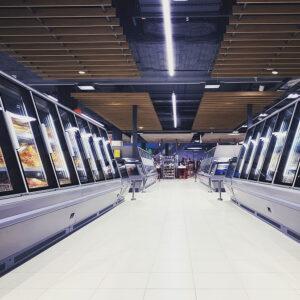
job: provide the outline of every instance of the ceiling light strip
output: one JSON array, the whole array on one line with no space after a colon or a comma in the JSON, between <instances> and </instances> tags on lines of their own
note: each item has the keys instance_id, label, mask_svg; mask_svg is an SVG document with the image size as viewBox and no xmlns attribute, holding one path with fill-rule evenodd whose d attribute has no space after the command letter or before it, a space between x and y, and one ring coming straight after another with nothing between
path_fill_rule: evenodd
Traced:
<instances>
[{"instance_id":1,"label":"ceiling light strip","mask_svg":"<svg viewBox=\"0 0 300 300\"><path fill-rule=\"evenodd\" d=\"M171 13L170 0L161 0L162 2L163 13L164 23L164 28L166 44L166 51L168 68L169 74L170 76L174 76L175 72L174 51L173 44L173 37L171 19Z\"/></svg>"},{"instance_id":2,"label":"ceiling light strip","mask_svg":"<svg viewBox=\"0 0 300 300\"><path fill-rule=\"evenodd\" d=\"M177 128L177 105L176 94L174 93L172 93L172 104L173 114L174 128Z\"/></svg>"}]
</instances>

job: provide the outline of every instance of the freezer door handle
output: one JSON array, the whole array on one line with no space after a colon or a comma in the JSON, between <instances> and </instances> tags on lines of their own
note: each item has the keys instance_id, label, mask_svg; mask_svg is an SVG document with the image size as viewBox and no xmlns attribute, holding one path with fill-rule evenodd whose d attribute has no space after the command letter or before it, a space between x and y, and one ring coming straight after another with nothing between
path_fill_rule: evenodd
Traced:
<instances>
[{"instance_id":1,"label":"freezer door handle","mask_svg":"<svg viewBox=\"0 0 300 300\"><path fill-rule=\"evenodd\" d=\"M8 112L4 112L4 116L7 126L9 134L10 137L14 148L15 149L17 150L20 149L20 145L17 136L13 127L13 125L11 117Z\"/></svg>"},{"instance_id":2,"label":"freezer door handle","mask_svg":"<svg viewBox=\"0 0 300 300\"><path fill-rule=\"evenodd\" d=\"M51 154L53 153L53 150L51 146L47 132L47 130L45 124L42 123L40 127L41 127L41 131L45 142L48 153Z\"/></svg>"},{"instance_id":3,"label":"freezer door handle","mask_svg":"<svg viewBox=\"0 0 300 300\"><path fill-rule=\"evenodd\" d=\"M65 137L68 148L72 157L76 156L75 155L75 153L73 149L70 137L68 132L64 132Z\"/></svg>"}]
</instances>

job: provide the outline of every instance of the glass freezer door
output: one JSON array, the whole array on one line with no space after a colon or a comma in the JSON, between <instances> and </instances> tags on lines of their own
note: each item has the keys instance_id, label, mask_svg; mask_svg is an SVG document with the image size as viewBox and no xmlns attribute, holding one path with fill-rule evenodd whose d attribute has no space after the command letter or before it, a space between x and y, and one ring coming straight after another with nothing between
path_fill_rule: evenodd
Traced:
<instances>
[{"instance_id":1,"label":"glass freezer door","mask_svg":"<svg viewBox=\"0 0 300 300\"><path fill-rule=\"evenodd\" d=\"M275 174L276 168L285 144L287 136L289 126L294 110L294 106L292 106L279 113L278 119L276 123L275 129L272 135L269 146L267 154L262 170L259 180L266 182L272 182Z\"/></svg>"},{"instance_id":2,"label":"glass freezer door","mask_svg":"<svg viewBox=\"0 0 300 300\"><path fill-rule=\"evenodd\" d=\"M245 156L245 160L240 178L247 179L251 168L259 141L260 140L263 123L259 123L255 128L253 135L249 143L249 146L247 152Z\"/></svg>"},{"instance_id":3,"label":"glass freezer door","mask_svg":"<svg viewBox=\"0 0 300 300\"><path fill-rule=\"evenodd\" d=\"M103 179L97 166L96 160L97 158L93 155L95 154L93 151L90 141L92 139L92 135L89 128L88 123L84 120L78 117L76 117L83 145L84 151L85 151L85 155L87 158L94 177L95 181L99 181Z\"/></svg>"},{"instance_id":4,"label":"glass freezer door","mask_svg":"<svg viewBox=\"0 0 300 300\"><path fill-rule=\"evenodd\" d=\"M100 134L98 128L94 125L90 123L89 122L89 126L91 130L92 136L89 140L93 154L95 158L99 172L100 172L101 178L103 180L106 178L107 174L107 170L104 159L103 155L100 148L99 142L101 139Z\"/></svg>"},{"instance_id":5,"label":"glass freezer door","mask_svg":"<svg viewBox=\"0 0 300 300\"><path fill-rule=\"evenodd\" d=\"M55 106L53 104L35 96L34 95L34 100L36 104L38 114L40 119L41 125L41 129L45 143L52 160L56 173L60 186L64 186L76 183L78 183L74 170L72 167L72 162L70 157L66 151L64 153L63 148L66 150L66 147L63 135L61 126ZM70 168L73 170L71 175Z\"/></svg>"},{"instance_id":6,"label":"glass freezer door","mask_svg":"<svg viewBox=\"0 0 300 300\"><path fill-rule=\"evenodd\" d=\"M78 127L75 121L74 115L69 112L59 108L59 111L65 132L65 138L76 169L81 183L86 183L92 181L92 180L87 172L87 168L90 166L84 164L84 159L85 159L82 147L81 146L81 140Z\"/></svg>"},{"instance_id":7,"label":"glass freezer door","mask_svg":"<svg viewBox=\"0 0 300 300\"><path fill-rule=\"evenodd\" d=\"M104 129L100 129L103 143L103 148L105 152L107 159L109 163L110 168L113 175L117 175L115 174L119 171L115 170L115 165L114 167L113 160L114 158L110 143L108 139L108 136Z\"/></svg>"},{"instance_id":8,"label":"glass freezer door","mask_svg":"<svg viewBox=\"0 0 300 300\"><path fill-rule=\"evenodd\" d=\"M4 193L6 193L12 191L13 189L9 175L6 163L3 152L1 146L0 147L0 195Z\"/></svg>"},{"instance_id":9,"label":"glass freezer door","mask_svg":"<svg viewBox=\"0 0 300 300\"><path fill-rule=\"evenodd\" d=\"M300 156L300 105L299 103L293 119L291 125L284 150L282 155L280 161L278 169L276 176L275 183L287 185L292 186L297 172Z\"/></svg>"},{"instance_id":10,"label":"glass freezer door","mask_svg":"<svg viewBox=\"0 0 300 300\"><path fill-rule=\"evenodd\" d=\"M245 155L248 149L253 133L254 128L250 128L252 129L249 129L246 135L244 142L240 151L239 157L234 175L235 178L240 178L240 177L244 163L245 157Z\"/></svg>"}]
</instances>

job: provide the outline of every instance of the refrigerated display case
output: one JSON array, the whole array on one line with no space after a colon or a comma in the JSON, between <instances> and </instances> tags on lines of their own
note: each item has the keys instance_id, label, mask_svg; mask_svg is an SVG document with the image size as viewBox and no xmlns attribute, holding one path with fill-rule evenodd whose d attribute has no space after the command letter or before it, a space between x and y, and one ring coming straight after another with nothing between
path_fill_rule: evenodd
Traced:
<instances>
[{"instance_id":1,"label":"refrigerated display case","mask_svg":"<svg viewBox=\"0 0 300 300\"><path fill-rule=\"evenodd\" d=\"M300 100L298 99L278 110L248 129L247 140L255 140L258 146L253 149L253 160L250 159L247 168L251 173L240 173L239 168L244 162L244 153L250 150L250 145L246 140L244 150L240 154L236 171L230 181L232 200L268 223L286 233L300 242L300 191L299 180L300 174L299 170L300 154Z\"/></svg>"},{"instance_id":2,"label":"refrigerated display case","mask_svg":"<svg viewBox=\"0 0 300 300\"><path fill-rule=\"evenodd\" d=\"M124 198L124 186L126 186L126 178L121 178L113 156L111 156L109 143L104 144L107 134L102 124L74 112L48 96L37 91L4 73L0 71L0 224L0 274L23 262L40 251L114 207ZM110 166L112 176L104 176L103 166Z\"/></svg>"},{"instance_id":3,"label":"refrigerated display case","mask_svg":"<svg viewBox=\"0 0 300 300\"><path fill-rule=\"evenodd\" d=\"M143 149L138 147L138 149L140 160L142 163L143 173L144 171L145 177L144 188L147 188L155 183L157 183L156 182L158 178L158 174L155 165L154 160L152 155Z\"/></svg>"},{"instance_id":4,"label":"refrigerated display case","mask_svg":"<svg viewBox=\"0 0 300 300\"><path fill-rule=\"evenodd\" d=\"M219 192L219 186L221 186L221 190L225 192L224 183L223 183L229 164L230 160L237 156L241 147L238 145L218 145L207 152L204 159L201 162L200 167L197 174L197 177L201 183L209 187L212 191ZM243 151L245 154L245 149Z\"/></svg>"},{"instance_id":5,"label":"refrigerated display case","mask_svg":"<svg viewBox=\"0 0 300 300\"><path fill-rule=\"evenodd\" d=\"M144 191L147 188L157 182L158 176L157 171L155 166L153 156L146 151L138 147L127 146L123 146L121 149L122 154L130 180L135 182L135 188L136 192Z\"/></svg>"}]
</instances>

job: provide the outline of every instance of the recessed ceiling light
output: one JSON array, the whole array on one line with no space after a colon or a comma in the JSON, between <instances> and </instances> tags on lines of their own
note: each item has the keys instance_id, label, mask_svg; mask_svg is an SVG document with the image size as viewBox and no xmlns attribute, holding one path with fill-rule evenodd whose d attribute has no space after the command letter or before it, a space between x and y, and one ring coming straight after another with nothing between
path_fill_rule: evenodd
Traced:
<instances>
[{"instance_id":1,"label":"recessed ceiling light","mask_svg":"<svg viewBox=\"0 0 300 300\"><path fill-rule=\"evenodd\" d=\"M272 73L274 75L278 75L279 72L275 70L273 70Z\"/></svg>"},{"instance_id":2,"label":"recessed ceiling light","mask_svg":"<svg viewBox=\"0 0 300 300\"><path fill-rule=\"evenodd\" d=\"M145 127L141 126L140 125L139 129L143 129Z\"/></svg>"},{"instance_id":3,"label":"recessed ceiling light","mask_svg":"<svg viewBox=\"0 0 300 300\"><path fill-rule=\"evenodd\" d=\"M215 85L211 84L207 84L206 86L205 84L205 89L216 89L220 88L220 85L218 84Z\"/></svg>"},{"instance_id":4,"label":"recessed ceiling light","mask_svg":"<svg viewBox=\"0 0 300 300\"><path fill-rule=\"evenodd\" d=\"M79 89L85 91L89 91L94 90L96 89L92 86L87 86L89 85L85 86L78 86Z\"/></svg>"},{"instance_id":5,"label":"recessed ceiling light","mask_svg":"<svg viewBox=\"0 0 300 300\"><path fill-rule=\"evenodd\" d=\"M87 74L86 73L86 72L82 70L80 70L77 72L81 75Z\"/></svg>"}]
</instances>

